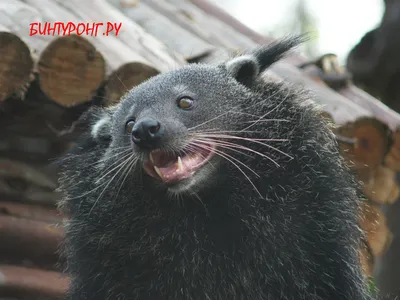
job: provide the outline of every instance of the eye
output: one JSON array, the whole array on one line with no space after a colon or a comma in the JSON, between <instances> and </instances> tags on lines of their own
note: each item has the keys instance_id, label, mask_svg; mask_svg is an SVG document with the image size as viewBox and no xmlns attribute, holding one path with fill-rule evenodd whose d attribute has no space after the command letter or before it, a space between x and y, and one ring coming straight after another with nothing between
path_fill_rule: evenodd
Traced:
<instances>
[{"instance_id":1,"label":"eye","mask_svg":"<svg viewBox=\"0 0 400 300\"><path fill-rule=\"evenodd\" d=\"M133 127L135 123L135 121L134 120L130 120L126 123L125 128L126 132L129 134L131 134L133 129Z\"/></svg>"},{"instance_id":2,"label":"eye","mask_svg":"<svg viewBox=\"0 0 400 300\"><path fill-rule=\"evenodd\" d=\"M194 104L194 100L192 98L185 96L178 99L178 107L185 110L189 110L189 109L193 108Z\"/></svg>"}]
</instances>

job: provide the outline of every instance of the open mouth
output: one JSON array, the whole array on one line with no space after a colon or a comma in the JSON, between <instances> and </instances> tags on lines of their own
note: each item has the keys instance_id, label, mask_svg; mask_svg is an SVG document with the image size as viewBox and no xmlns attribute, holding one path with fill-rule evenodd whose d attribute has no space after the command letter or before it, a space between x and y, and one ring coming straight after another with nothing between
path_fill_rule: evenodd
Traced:
<instances>
[{"instance_id":1,"label":"open mouth","mask_svg":"<svg viewBox=\"0 0 400 300\"><path fill-rule=\"evenodd\" d=\"M148 175L165 183L176 183L192 176L208 161L209 161L214 154L215 145L211 144L204 144L205 147L190 151L186 151L179 154L165 151L158 149L154 150L149 153L149 159L144 162L144 170Z\"/></svg>"}]
</instances>

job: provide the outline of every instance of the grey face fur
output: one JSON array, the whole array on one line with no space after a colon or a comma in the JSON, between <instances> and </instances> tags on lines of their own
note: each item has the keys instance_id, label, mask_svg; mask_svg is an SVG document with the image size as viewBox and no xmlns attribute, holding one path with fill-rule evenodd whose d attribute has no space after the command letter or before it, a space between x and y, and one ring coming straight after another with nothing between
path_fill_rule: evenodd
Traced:
<instances>
[{"instance_id":1,"label":"grey face fur","mask_svg":"<svg viewBox=\"0 0 400 300\"><path fill-rule=\"evenodd\" d=\"M111 139L109 150L105 152L103 160L109 160L114 153L113 149L132 147L134 155L138 157L137 165L141 165L147 158L151 149L141 149L134 144L130 135L126 131L126 125L131 119L136 122L149 117L159 122L164 131L163 136L157 148L167 151L179 152L187 148L194 135L198 133L218 130L222 132L243 128L243 124L237 124L237 119L231 117L235 111L239 113L248 104L249 92L244 84L248 80L253 81L259 74L259 67L256 60L250 56L244 56L233 59L223 66L192 65L164 74L159 75L129 92L122 100L120 105L109 109L109 114L103 114L92 126L92 138L98 138L103 135ZM194 192L203 186L209 186L213 180L212 173L218 169L221 156L215 155L207 163L190 177L174 184L167 185L168 192L175 194L183 192ZM185 110L178 107L178 100L184 97L190 97L193 101L193 109Z\"/></svg>"}]
</instances>

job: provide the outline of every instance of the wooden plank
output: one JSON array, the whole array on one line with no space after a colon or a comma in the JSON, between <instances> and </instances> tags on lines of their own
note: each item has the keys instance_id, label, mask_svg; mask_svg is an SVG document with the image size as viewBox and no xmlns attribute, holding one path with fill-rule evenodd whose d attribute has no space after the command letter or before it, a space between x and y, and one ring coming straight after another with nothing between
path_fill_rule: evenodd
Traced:
<instances>
[{"instance_id":1,"label":"wooden plank","mask_svg":"<svg viewBox=\"0 0 400 300\"><path fill-rule=\"evenodd\" d=\"M140 62L147 65L151 65L151 62L136 52L123 42L116 37L111 35L106 37L102 36L92 36L88 35L84 37L90 41L105 57L107 64L107 75L124 65L133 62ZM40 7L40 14L36 15L35 17L37 21L43 24L47 22L53 23L56 22L61 22L65 24L69 22L76 24L80 22L88 22L88 19L84 19L77 15L74 10L70 10L64 7L55 1L51 0L22 0L27 4L33 6ZM35 35L34 39L44 38L49 41L55 38L52 36L39 36ZM16 32L20 35L24 33L20 31ZM25 23L24 28L28 25ZM1 0L5 2L9 0Z\"/></svg>"},{"instance_id":2,"label":"wooden plank","mask_svg":"<svg viewBox=\"0 0 400 300\"><path fill-rule=\"evenodd\" d=\"M0 265L0 292L9 296L10 298L1 298L5 300L18 299L63 299L70 282L69 278L56 272L32 268L18 266Z\"/></svg>"},{"instance_id":3,"label":"wooden plank","mask_svg":"<svg viewBox=\"0 0 400 300\"><path fill-rule=\"evenodd\" d=\"M213 45L230 49L235 50L239 48L244 49L248 48L255 44L255 43L242 35L238 35L235 31L231 29L222 22L214 18L210 18L199 8L187 1L175 0L167 0L163 1L151 0L142 0L147 4L162 13L171 20L207 41Z\"/></svg>"},{"instance_id":4,"label":"wooden plank","mask_svg":"<svg viewBox=\"0 0 400 300\"><path fill-rule=\"evenodd\" d=\"M301 71L287 64L274 64L268 72L287 80L291 83L301 86L310 91L314 94L316 102L323 106L324 110L331 114L336 124L341 125L363 116L372 116L372 113L366 109L354 103L332 90L327 88L322 88L319 84L308 77L303 75Z\"/></svg>"},{"instance_id":5,"label":"wooden plank","mask_svg":"<svg viewBox=\"0 0 400 300\"><path fill-rule=\"evenodd\" d=\"M47 36L30 36L29 33L30 23L37 22L40 18L40 13L36 8L26 4L18 0L0 0L0 21L1 25L7 28L11 32L17 35L30 47L33 56L36 60L38 58L38 54L43 50L53 37Z\"/></svg>"},{"instance_id":6,"label":"wooden plank","mask_svg":"<svg viewBox=\"0 0 400 300\"><path fill-rule=\"evenodd\" d=\"M398 113L387 106L386 105L362 90L361 90L353 85L350 85L346 87L339 90L340 94L349 99L353 102L363 107L373 113L374 116L390 126L394 131L400 126L399 115Z\"/></svg>"},{"instance_id":7,"label":"wooden plank","mask_svg":"<svg viewBox=\"0 0 400 300\"><path fill-rule=\"evenodd\" d=\"M78 0L71 0L67 1L61 0L55 0L59 5L73 12L81 19L92 22L100 22L105 23L109 22L121 24L120 32L116 37L136 53L148 61L155 67L161 71L165 71L173 69L178 66L185 64L184 58L164 45L127 17L121 12L110 4L105 0L88 0L84 1ZM96 38L105 40L105 42L109 42L110 36L100 35Z\"/></svg>"},{"instance_id":8,"label":"wooden plank","mask_svg":"<svg viewBox=\"0 0 400 300\"><path fill-rule=\"evenodd\" d=\"M169 48L176 52L180 53L185 59L190 59L207 54L215 48L195 35L175 23L143 2L139 2L135 4L129 2L123 2L119 0L108 0L111 4L144 29L163 43Z\"/></svg>"}]
</instances>

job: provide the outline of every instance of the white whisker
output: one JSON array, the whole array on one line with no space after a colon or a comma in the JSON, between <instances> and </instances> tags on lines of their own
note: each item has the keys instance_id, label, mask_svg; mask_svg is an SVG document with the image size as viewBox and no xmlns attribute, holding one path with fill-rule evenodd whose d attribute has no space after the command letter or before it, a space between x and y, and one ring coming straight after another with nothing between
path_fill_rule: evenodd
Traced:
<instances>
[{"instance_id":1,"label":"white whisker","mask_svg":"<svg viewBox=\"0 0 400 300\"><path fill-rule=\"evenodd\" d=\"M111 170L107 172L107 173L103 175L98 179L96 181L97 184L99 182L110 173L119 167L120 167L121 164L120 164L118 165ZM133 154L131 153L127 153L129 154L126 154L111 165L112 166L116 164L122 160L123 160ZM103 171L105 172L111 168L109 166L108 168ZM123 161L122 163L124 163Z\"/></svg>"},{"instance_id":2,"label":"white whisker","mask_svg":"<svg viewBox=\"0 0 400 300\"><path fill-rule=\"evenodd\" d=\"M118 196L120 191L124 184L126 180L126 179L131 172L133 167L135 166L139 159L137 158L139 157L132 156L131 158L131 162L127 164L124 171L122 172L121 177L124 177L120 186L116 194L115 198L116 200ZM117 184L119 181L118 179Z\"/></svg>"},{"instance_id":3,"label":"white whisker","mask_svg":"<svg viewBox=\"0 0 400 300\"><path fill-rule=\"evenodd\" d=\"M206 137L215 138L221 138L242 140L259 144L272 149L286 156L291 159L295 159L292 156L272 146L262 142L265 139L261 139L249 138L241 137L229 135L218 135L214 134L202 135L200 133L199 137L201 137L208 138Z\"/></svg>"},{"instance_id":4,"label":"white whisker","mask_svg":"<svg viewBox=\"0 0 400 300\"><path fill-rule=\"evenodd\" d=\"M261 194L250 178L248 176L237 164L225 156L227 155L219 150L216 154L227 160L235 166L246 178L250 183L261 198L263 198ZM196 145L197 147L206 149L207 150L211 150L215 151L216 150L211 147L208 147L204 145ZM250 169L250 168L243 164L245 166L251 170L253 173L254 171ZM257 175L258 177L258 174Z\"/></svg>"},{"instance_id":5,"label":"white whisker","mask_svg":"<svg viewBox=\"0 0 400 300\"><path fill-rule=\"evenodd\" d=\"M126 164L130 162L129 158L128 160L127 158L126 160L117 166L117 167L121 167L119 169L114 175L108 182L104 189L103 190L97 198L92 206L92 207L89 212L88 216L90 216L92 211L107 189L108 187L114 179L116 177Z\"/></svg>"},{"instance_id":6,"label":"white whisker","mask_svg":"<svg viewBox=\"0 0 400 300\"><path fill-rule=\"evenodd\" d=\"M215 144L221 147L227 148L233 151L235 149L231 149L231 147L249 151L269 160L274 163L277 167L280 167L280 165L274 160L268 156L264 154L250 148L239 145L232 143L220 141L216 141L212 139L205 139L202 141L208 143L211 141L217 143ZM200 141L201 141L201 139L197 139Z\"/></svg>"}]
</instances>

